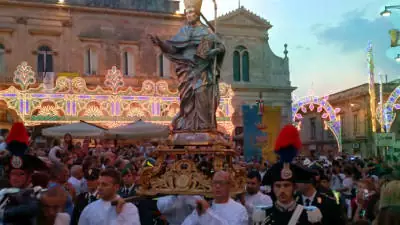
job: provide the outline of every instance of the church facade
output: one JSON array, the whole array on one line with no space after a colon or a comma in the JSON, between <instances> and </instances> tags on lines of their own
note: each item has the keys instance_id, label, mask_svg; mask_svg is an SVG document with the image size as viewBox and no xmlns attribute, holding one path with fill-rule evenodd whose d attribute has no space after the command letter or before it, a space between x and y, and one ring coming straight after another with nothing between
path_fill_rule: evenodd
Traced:
<instances>
[{"instance_id":1,"label":"church facade","mask_svg":"<svg viewBox=\"0 0 400 225\"><path fill-rule=\"evenodd\" d=\"M268 31L273 27L268 21L260 17L243 7L241 7L218 18L218 29L224 40L227 50L221 76L223 81L231 85L234 92L232 103L235 109L235 112L232 118L235 127L239 127L243 126L241 105L255 105L261 96L265 106L279 106L282 110L282 124L286 124L290 122L291 114L291 93L296 89L291 86L287 45L282 46L282 57L277 56L270 48Z\"/></svg>"},{"instance_id":2,"label":"church facade","mask_svg":"<svg viewBox=\"0 0 400 225\"><path fill-rule=\"evenodd\" d=\"M72 78L81 77L89 89L103 84L108 70L115 66L120 69L124 77L125 86L129 86L134 90L143 88L143 82L150 81L156 83L160 81L165 82L171 90L176 90L177 82L174 78L174 67L148 40L147 34L157 34L162 39L167 39L175 34L184 21L184 16L175 12L179 9L179 1L160 0L154 1L117 1L81 0L59 1L54 0L40 1L0 1L0 89L4 90L13 84L14 71L21 62L26 61L36 73L37 83L43 82L45 77L58 77L63 76ZM227 50L220 80L230 85L233 93L231 104L234 111L231 116L234 127L242 127L241 108L243 104L254 105L262 92L265 105L281 106L283 122L289 122L290 118L291 92L295 89L290 85L289 64L286 48L282 48L284 57L278 57L272 51L268 43L268 31L273 25L242 7L218 18L218 29L226 44ZM8 109L2 100L0 118L2 127L8 126L12 120L19 119L14 110Z\"/></svg>"}]
</instances>

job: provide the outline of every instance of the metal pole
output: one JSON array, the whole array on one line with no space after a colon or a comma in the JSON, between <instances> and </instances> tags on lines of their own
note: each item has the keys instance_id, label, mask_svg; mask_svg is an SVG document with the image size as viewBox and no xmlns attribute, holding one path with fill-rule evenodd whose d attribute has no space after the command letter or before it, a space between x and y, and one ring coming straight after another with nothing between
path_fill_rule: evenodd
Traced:
<instances>
[{"instance_id":1,"label":"metal pole","mask_svg":"<svg viewBox=\"0 0 400 225\"><path fill-rule=\"evenodd\" d=\"M213 91L212 106L211 105L213 112L212 110L211 116L212 114L212 123L211 123L213 128L217 129L216 114L215 116L216 110L216 105L218 101L214 98L218 97L217 90L217 67L217 57L216 55L214 59L213 72L214 73L213 80L212 89ZM217 5L216 0L213 0L214 6L214 30L215 36L217 39Z\"/></svg>"},{"instance_id":2,"label":"metal pole","mask_svg":"<svg viewBox=\"0 0 400 225\"><path fill-rule=\"evenodd\" d=\"M380 101L381 105L380 112L381 110L380 115L381 132L384 133L385 131L385 122L384 111L383 94L383 89L382 76L384 75L380 74L379 73L380 85Z\"/></svg>"}]
</instances>

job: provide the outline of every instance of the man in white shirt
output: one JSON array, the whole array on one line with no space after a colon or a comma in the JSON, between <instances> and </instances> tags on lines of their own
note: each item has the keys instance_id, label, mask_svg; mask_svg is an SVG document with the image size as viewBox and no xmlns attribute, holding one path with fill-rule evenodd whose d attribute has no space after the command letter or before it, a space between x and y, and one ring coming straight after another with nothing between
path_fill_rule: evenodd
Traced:
<instances>
[{"instance_id":1,"label":"man in white shirt","mask_svg":"<svg viewBox=\"0 0 400 225\"><path fill-rule=\"evenodd\" d=\"M331 179L330 184L331 189L336 191L342 189L343 187L343 179L345 178L344 174L340 173L341 171L341 165L336 161L335 161L332 163L333 167L333 171Z\"/></svg>"},{"instance_id":2,"label":"man in white shirt","mask_svg":"<svg viewBox=\"0 0 400 225\"><path fill-rule=\"evenodd\" d=\"M246 207L249 217L249 224L253 224L251 219L253 214L254 208L258 206L267 207L272 207L273 203L272 199L270 198L271 197L260 192L261 177L258 171L250 171L247 176L247 180L246 193L243 195L241 195L240 202Z\"/></svg>"},{"instance_id":3,"label":"man in white shirt","mask_svg":"<svg viewBox=\"0 0 400 225\"><path fill-rule=\"evenodd\" d=\"M121 175L117 170L111 169L107 169L100 173L98 191L98 193L101 199L100 199L88 205L83 211L80 217L78 225L140 225L140 221L138 211L135 205L131 203L125 203L125 201L116 194L120 187L121 179Z\"/></svg>"},{"instance_id":4,"label":"man in white shirt","mask_svg":"<svg viewBox=\"0 0 400 225\"><path fill-rule=\"evenodd\" d=\"M71 169L71 176L68 180L68 184L69 182L74 188L76 192L76 195L78 195L83 192L82 191L81 189L82 187L82 183L83 173L82 166L78 165L73 165Z\"/></svg>"},{"instance_id":5,"label":"man in white shirt","mask_svg":"<svg viewBox=\"0 0 400 225\"><path fill-rule=\"evenodd\" d=\"M207 201L203 200L197 200L197 205L196 210L185 219L182 225L248 225L248 214L246 209L244 206L230 198L230 188L232 184L231 178L229 173L224 171L219 171L215 173L212 182L212 187L214 198L211 206Z\"/></svg>"}]
</instances>

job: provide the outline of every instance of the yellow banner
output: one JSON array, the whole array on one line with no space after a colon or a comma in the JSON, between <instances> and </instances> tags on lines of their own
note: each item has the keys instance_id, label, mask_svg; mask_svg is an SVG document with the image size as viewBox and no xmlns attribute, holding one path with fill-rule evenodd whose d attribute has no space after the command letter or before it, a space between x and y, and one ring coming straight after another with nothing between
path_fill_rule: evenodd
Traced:
<instances>
[{"instance_id":1,"label":"yellow banner","mask_svg":"<svg viewBox=\"0 0 400 225\"><path fill-rule=\"evenodd\" d=\"M59 72L61 73L57 73L57 77L79 77L79 73L73 73L63 72Z\"/></svg>"},{"instance_id":2,"label":"yellow banner","mask_svg":"<svg viewBox=\"0 0 400 225\"><path fill-rule=\"evenodd\" d=\"M281 125L281 107L278 107L264 106L264 111L262 119L262 123L265 127L266 128L262 131L266 133L267 133L267 143L264 144L262 148L263 161L265 162L266 160L270 163L275 163L276 161L276 156L274 152L274 147L276 139L280 131Z\"/></svg>"}]
</instances>

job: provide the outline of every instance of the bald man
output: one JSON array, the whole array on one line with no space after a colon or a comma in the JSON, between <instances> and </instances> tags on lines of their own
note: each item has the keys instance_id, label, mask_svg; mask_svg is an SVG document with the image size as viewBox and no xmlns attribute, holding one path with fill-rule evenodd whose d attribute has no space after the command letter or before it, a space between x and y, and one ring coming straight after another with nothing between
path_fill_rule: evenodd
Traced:
<instances>
[{"instance_id":1,"label":"bald man","mask_svg":"<svg viewBox=\"0 0 400 225\"><path fill-rule=\"evenodd\" d=\"M73 165L71 169L71 176L68 180L68 184L69 183L72 185L76 192L76 195L78 195L84 191L82 191L83 173L82 166L78 165Z\"/></svg>"},{"instance_id":2,"label":"bald man","mask_svg":"<svg viewBox=\"0 0 400 225\"><path fill-rule=\"evenodd\" d=\"M196 210L185 219L182 225L248 225L248 214L246 208L242 205L231 199L230 194L230 188L232 184L231 178L229 173L224 171L219 171L215 173L212 182L212 188L214 199L211 205L205 200L198 200Z\"/></svg>"}]
</instances>

